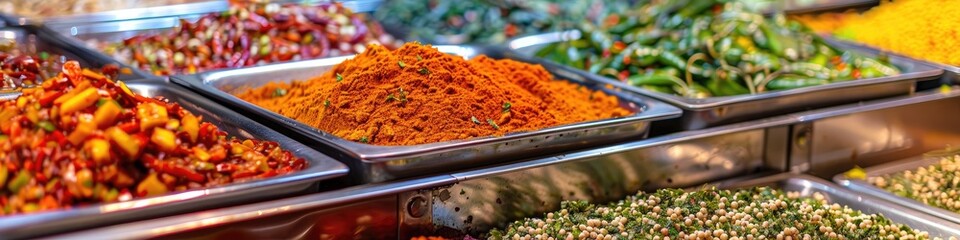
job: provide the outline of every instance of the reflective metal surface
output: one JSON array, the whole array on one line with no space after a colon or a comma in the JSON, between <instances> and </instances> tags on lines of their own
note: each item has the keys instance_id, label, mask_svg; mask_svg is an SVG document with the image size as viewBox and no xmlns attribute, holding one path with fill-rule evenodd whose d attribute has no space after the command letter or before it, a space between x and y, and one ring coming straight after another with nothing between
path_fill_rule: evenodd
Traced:
<instances>
[{"instance_id":1,"label":"reflective metal surface","mask_svg":"<svg viewBox=\"0 0 960 240\"><path fill-rule=\"evenodd\" d=\"M433 223L439 226L462 230L469 233L485 232L514 220L535 216L559 209L561 200L586 200L592 202L606 202L621 199L640 190L652 190L669 187L683 187L754 172L763 166L764 129L751 130L678 142L662 143L640 149L606 149L611 152L578 152L545 159L468 172L452 174L461 182L452 186L433 190Z\"/></svg>"},{"instance_id":2,"label":"reflective metal surface","mask_svg":"<svg viewBox=\"0 0 960 240\"><path fill-rule=\"evenodd\" d=\"M580 31L571 31L542 34L518 38L507 43L511 50L507 55L553 68L578 73L590 79L655 98L680 107L684 112L683 116L659 127L675 130L699 129L811 109L831 106L912 93L917 81L936 79L943 74L943 70L915 60L891 54L889 61L901 69L902 74L895 76L840 82L817 86L747 95L694 99L642 89L625 83L555 63L551 61L535 57L534 53L547 44L580 38ZM877 56L881 51L860 46L856 46L828 39L832 45L867 56Z\"/></svg>"},{"instance_id":3,"label":"reflective metal surface","mask_svg":"<svg viewBox=\"0 0 960 240\"><path fill-rule=\"evenodd\" d=\"M107 11L61 16L27 17L12 17L12 20L20 24L44 24L51 25L74 24L83 24L100 22L124 21L129 20L155 18L177 18L183 16L188 16L223 11L229 9L229 1L225 0L193 0L175 4L144 7L145 6L138 6L134 8L111 10Z\"/></svg>"},{"instance_id":4,"label":"reflective metal surface","mask_svg":"<svg viewBox=\"0 0 960 240\"><path fill-rule=\"evenodd\" d=\"M0 217L0 238L27 238L106 225L146 219L207 209L291 196L297 194L316 192L321 181L347 175L347 169L344 165L308 147L254 122L247 118L171 84L155 83L131 83L127 85L132 91L145 96L163 96L171 101L180 103L183 108L201 116L207 121L217 126L231 136L262 139L278 142L283 148L308 161L308 167L302 171L266 179L229 184L219 187L186 191L167 195L121 202L79 207L68 210L12 216Z\"/></svg>"},{"instance_id":5,"label":"reflective metal surface","mask_svg":"<svg viewBox=\"0 0 960 240\"><path fill-rule=\"evenodd\" d=\"M679 109L658 101L606 87L602 84L572 73L552 68L546 68L560 78L619 97L622 107L633 110L635 114L625 117L570 124L533 131L509 134L498 137L485 137L455 141L407 146L379 146L359 143L342 139L240 99L230 94L270 82L287 82L309 79L324 72L351 56L270 65L233 70L218 71L192 76L174 76L173 80L235 108L265 119L264 124L283 129L299 136L311 145L348 163L356 180L362 182L379 182L407 177L435 174L473 167L594 146L644 138L652 121L679 116ZM481 54L497 56L498 52L483 48L460 46L437 46L438 50L468 58Z\"/></svg>"},{"instance_id":6,"label":"reflective metal surface","mask_svg":"<svg viewBox=\"0 0 960 240\"><path fill-rule=\"evenodd\" d=\"M0 26L0 42L9 41L16 42L17 46L21 48L26 49L28 53L35 54L41 52L47 52L52 54L61 55L70 60L75 60L81 63L81 66L91 68L99 68L107 64L116 64L122 68L129 68L124 64L119 62L107 56L84 48L74 42L65 39L60 35L45 27L29 26L18 26L4 27ZM117 77L122 80L127 80L142 79L147 76L135 73L121 74Z\"/></svg>"},{"instance_id":7,"label":"reflective metal surface","mask_svg":"<svg viewBox=\"0 0 960 240\"><path fill-rule=\"evenodd\" d=\"M829 182L815 177L804 175L781 174L772 176L742 181L723 182L716 185L719 187L728 189L761 186L775 187L785 191L799 192L803 197L809 197L816 193L822 194L829 202L847 206L853 209L869 214L880 214L894 222L904 224L916 229L929 232L931 237L941 237L960 236L960 225L943 221L933 216L869 196L864 196L835 185Z\"/></svg>"},{"instance_id":8,"label":"reflective metal surface","mask_svg":"<svg viewBox=\"0 0 960 240\"><path fill-rule=\"evenodd\" d=\"M884 109L840 116L813 122L810 130L808 146L809 158L804 159L796 158L791 161L808 161L810 168L810 174L825 178L830 178L855 166L867 167L920 155L929 151L941 149L950 145L955 146L960 145L960 128L954 119L960 119L960 98L957 97L958 91L956 87L951 91L944 93L936 91L921 93L911 97L898 98L879 106Z\"/></svg>"},{"instance_id":9,"label":"reflective metal surface","mask_svg":"<svg viewBox=\"0 0 960 240\"><path fill-rule=\"evenodd\" d=\"M838 174L833 178L835 182L842 186L846 187L855 192L860 193L885 200L919 211L956 223L960 224L960 214L937 207L927 205L921 202L908 198L899 196L877 187L863 180L848 178L842 174ZM925 167L936 163L942 160L938 157L926 157L919 156L902 160L867 168L864 169L869 177L876 177L901 172L907 170L913 171L921 167Z\"/></svg>"}]
</instances>

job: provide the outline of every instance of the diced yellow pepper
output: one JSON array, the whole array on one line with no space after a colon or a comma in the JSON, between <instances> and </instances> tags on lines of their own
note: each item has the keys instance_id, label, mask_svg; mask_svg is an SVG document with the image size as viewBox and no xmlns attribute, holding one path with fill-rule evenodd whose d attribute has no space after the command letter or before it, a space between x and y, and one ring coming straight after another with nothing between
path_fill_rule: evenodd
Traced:
<instances>
[{"instance_id":1,"label":"diced yellow pepper","mask_svg":"<svg viewBox=\"0 0 960 240\"><path fill-rule=\"evenodd\" d=\"M131 90L127 87L125 83L121 81L118 81L120 87L122 91L123 91L129 95L134 95Z\"/></svg>"},{"instance_id":2,"label":"diced yellow pepper","mask_svg":"<svg viewBox=\"0 0 960 240\"><path fill-rule=\"evenodd\" d=\"M16 102L16 106L21 109L25 107L27 103L27 99L29 98L18 98Z\"/></svg>"},{"instance_id":3,"label":"diced yellow pepper","mask_svg":"<svg viewBox=\"0 0 960 240\"><path fill-rule=\"evenodd\" d=\"M210 160L211 156L208 152L203 149L199 147L194 147L193 150L194 155L200 160L205 162Z\"/></svg>"},{"instance_id":4,"label":"diced yellow pepper","mask_svg":"<svg viewBox=\"0 0 960 240\"><path fill-rule=\"evenodd\" d=\"M94 116L94 121L99 128L105 128L114 125L115 121L122 111L122 110L118 103L112 100L106 100L107 102L103 104L95 111Z\"/></svg>"},{"instance_id":5,"label":"diced yellow pepper","mask_svg":"<svg viewBox=\"0 0 960 240\"><path fill-rule=\"evenodd\" d=\"M96 126L91 122L80 122L77 126L67 137L68 141L77 146L78 146L85 141L87 137L94 133Z\"/></svg>"},{"instance_id":6,"label":"diced yellow pepper","mask_svg":"<svg viewBox=\"0 0 960 240\"><path fill-rule=\"evenodd\" d=\"M168 114L165 107L155 103L150 102L144 103L137 106L137 116L140 121L140 125L141 131L146 131L152 128L166 124L169 119Z\"/></svg>"},{"instance_id":7,"label":"diced yellow pepper","mask_svg":"<svg viewBox=\"0 0 960 240\"><path fill-rule=\"evenodd\" d=\"M110 158L110 143L103 139L93 139L86 142L85 147L84 147L91 158L96 162L100 164L106 163Z\"/></svg>"},{"instance_id":8,"label":"diced yellow pepper","mask_svg":"<svg viewBox=\"0 0 960 240\"><path fill-rule=\"evenodd\" d=\"M179 121L175 119L172 119L168 120L164 127L165 129L172 130L177 130L181 125L180 121Z\"/></svg>"},{"instance_id":9,"label":"diced yellow pepper","mask_svg":"<svg viewBox=\"0 0 960 240\"><path fill-rule=\"evenodd\" d=\"M95 104L99 97L97 89L93 88L89 88L84 90L75 96L67 100L61 105L60 110L60 115L67 115L74 112L78 111Z\"/></svg>"},{"instance_id":10,"label":"diced yellow pepper","mask_svg":"<svg viewBox=\"0 0 960 240\"><path fill-rule=\"evenodd\" d=\"M199 130L199 119L195 116L189 113L186 113L181 120L182 130L186 132L189 137L191 142L194 143L197 141Z\"/></svg>"},{"instance_id":11,"label":"diced yellow pepper","mask_svg":"<svg viewBox=\"0 0 960 240\"><path fill-rule=\"evenodd\" d=\"M112 83L112 80L111 80L103 75L100 74L91 70L84 68L82 71L82 75L88 78L100 80L106 80Z\"/></svg>"},{"instance_id":12,"label":"diced yellow pepper","mask_svg":"<svg viewBox=\"0 0 960 240\"><path fill-rule=\"evenodd\" d=\"M142 181L137 187L137 195L151 196L164 194L168 191L167 186L158 180L156 173L152 173Z\"/></svg>"},{"instance_id":13,"label":"diced yellow pepper","mask_svg":"<svg viewBox=\"0 0 960 240\"><path fill-rule=\"evenodd\" d=\"M117 127L111 127L105 131L108 138L121 149L125 153L132 157L137 155L140 150L140 142L136 140L131 136L122 130Z\"/></svg>"},{"instance_id":14,"label":"diced yellow pepper","mask_svg":"<svg viewBox=\"0 0 960 240\"><path fill-rule=\"evenodd\" d=\"M161 150L168 151L173 151L176 147L176 138L175 134L171 131L163 128L155 128L153 133L151 137L151 141L159 146Z\"/></svg>"}]
</instances>

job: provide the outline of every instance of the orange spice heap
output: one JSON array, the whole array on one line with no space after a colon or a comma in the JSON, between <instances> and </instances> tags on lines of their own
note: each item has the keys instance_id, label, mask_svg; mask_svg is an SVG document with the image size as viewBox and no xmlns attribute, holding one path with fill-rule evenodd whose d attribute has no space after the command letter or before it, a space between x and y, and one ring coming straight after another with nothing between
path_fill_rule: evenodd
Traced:
<instances>
[{"instance_id":1,"label":"orange spice heap","mask_svg":"<svg viewBox=\"0 0 960 240\"><path fill-rule=\"evenodd\" d=\"M625 116L632 112L619 107L618 98L562 80L556 80L543 67L510 60L497 60L482 56L468 60L441 52L429 45L409 43L393 52L379 45L370 45L367 51L334 67L331 71L312 79L290 83L274 83L237 93L238 97L265 108L348 140L381 145L414 145L535 130L565 124Z\"/></svg>"}]
</instances>

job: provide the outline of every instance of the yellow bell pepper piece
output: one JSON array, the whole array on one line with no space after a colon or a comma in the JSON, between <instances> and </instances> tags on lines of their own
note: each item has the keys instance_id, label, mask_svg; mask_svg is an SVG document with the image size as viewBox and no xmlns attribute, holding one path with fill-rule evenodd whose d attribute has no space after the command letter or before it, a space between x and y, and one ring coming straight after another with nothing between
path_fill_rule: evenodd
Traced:
<instances>
[{"instance_id":1,"label":"yellow bell pepper piece","mask_svg":"<svg viewBox=\"0 0 960 240\"><path fill-rule=\"evenodd\" d=\"M191 143L195 143L197 140L199 132L199 119L195 116L189 113L185 113L187 114L181 119L182 130L186 132L190 139Z\"/></svg>"},{"instance_id":2,"label":"yellow bell pepper piece","mask_svg":"<svg viewBox=\"0 0 960 240\"><path fill-rule=\"evenodd\" d=\"M60 115L68 115L71 113L78 111L95 104L99 97L97 90L93 88L89 88L85 90L65 101L60 107Z\"/></svg>"},{"instance_id":3,"label":"yellow bell pepper piece","mask_svg":"<svg viewBox=\"0 0 960 240\"><path fill-rule=\"evenodd\" d=\"M157 179L156 173L152 173L142 181L137 187L137 194L140 195L151 196L160 195L168 192L167 186Z\"/></svg>"},{"instance_id":4,"label":"yellow bell pepper piece","mask_svg":"<svg viewBox=\"0 0 960 240\"><path fill-rule=\"evenodd\" d=\"M132 157L137 155L140 150L140 142L136 140L131 136L122 130L116 127L111 127L105 131L107 137L111 140L123 151Z\"/></svg>"},{"instance_id":5,"label":"yellow bell pepper piece","mask_svg":"<svg viewBox=\"0 0 960 240\"><path fill-rule=\"evenodd\" d=\"M169 119L168 114L165 107L155 103L150 102L144 103L137 106L137 116L140 121L140 125L141 131L146 131L152 128L165 125Z\"/></svg>"},{"instance_id":6,"label":"yellow bell pepper piece","mask_svg":"<svg viewBox=\"0 0 960 240\"><path fill-rule=\"evenodd\" d=\"M161 150L168 151L173 151L176 147L176 138L175 134L171 131L163 128L155 128L153 133L151 137L151 141L159 146Z\"/></svg>"},{"instance_id":7,"label":"yellow bell pepper piece","mask_svg":"<svg viewBox=\"0 0 960 240\"><path fill-rule=\"evenodd\" d=\"M211 156L208 152L203 149L199 147L194 147L193 150L194 156L195 156L200 160L205 162L210 160Z\"/></svg>"},{"instance_id":8,"label":"yellow bell pepper piece","mask_svg":"<svg viewBox=\"0 0 960 240\"><path fill-rule=\"evenodd\" d=\"M85 141L87 137L94 133L96 127L93 122L80 122L74 130L74 131L70 133L67 137L68 141L72 143L73 145L78 146Z\"/></svg>"},{"instance_id":9,"label":"yellow bell pepper piece","mask_svg":"<svg viewBox=\"0 0 960 240\"><path fill-rule=\"evenodd\" d=\"M103 139L93 139L86 142L84 149L86 149L90 157L96 162L100 164L106 163L110 158L110 143Z\"/></svg>"},{"instance_id":10,"label":"yellow bell pepper piece","mask_svg":"<svg viewBox=\"0 0 960 240\"><path fill-rule=\"evenodd\" d=\"M95 111L94 116L94 121L99 128L105 128L111 126L115 123L116 119L120 114L122 110L118 103L113 100L106 100L107 102L103 104Z\"/></svg>"}]
</instances>

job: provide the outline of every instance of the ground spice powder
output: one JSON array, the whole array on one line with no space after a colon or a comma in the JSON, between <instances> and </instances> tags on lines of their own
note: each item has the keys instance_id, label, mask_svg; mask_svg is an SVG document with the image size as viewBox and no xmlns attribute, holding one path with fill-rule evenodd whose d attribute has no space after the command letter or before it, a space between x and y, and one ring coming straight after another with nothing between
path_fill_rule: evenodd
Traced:
<instances>
[{"instance_id":1,"label":"ground spice powder","mask_svg":"<svg viewBox=\"0 0 960 240\"><path fill-rule=\"evenodd\" d=\"M955 0L897 0L895 1L880 1L879 5L863 13L852 12L802 16L796 18L816 31L831 32L841 38L848 39L913 57L955 66L960 66L960 54L956 54L956 50L960 48L960 13L960 3Z\"/></svg>"},{"instance_id":2,"label":"ground spice powder","mask_svg":"<svg viewBox=\"0 0 960 240\"><path fill-rule=\"evenodd\" d=\"M481 55L468 61L458 56L445 54L429 45L409 43L393 52L379 45L370 45L367 51L336 66L325 74L308 80L289 83L274 83L234 93L240 98L345 139L378 145L414 145L535 130L553 126L630 115L630 111L620 107L617 98L562 80L556 80L543 67L510 60L496 60Z\"/></svg>"}]
</instances>

